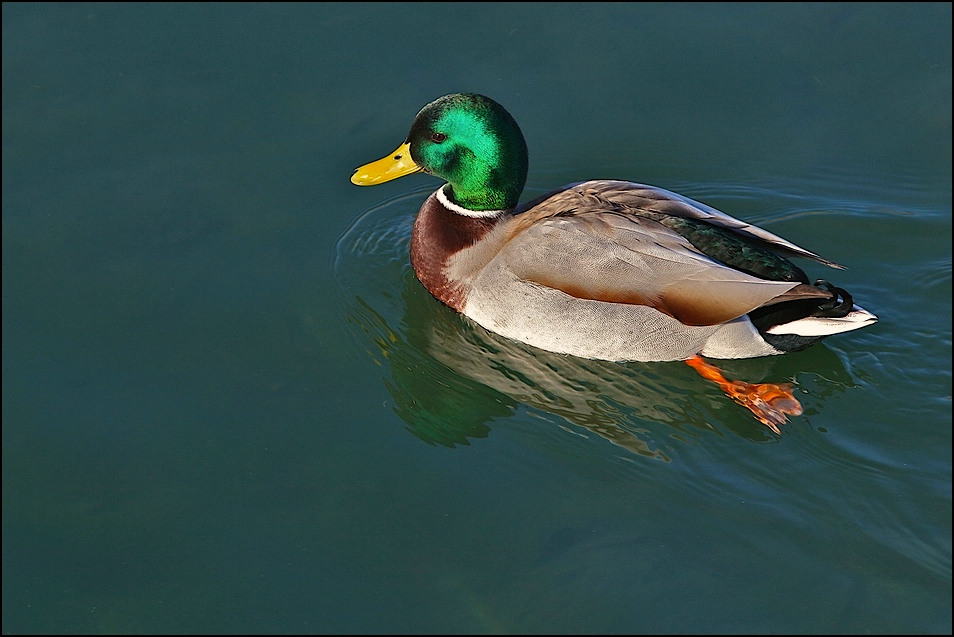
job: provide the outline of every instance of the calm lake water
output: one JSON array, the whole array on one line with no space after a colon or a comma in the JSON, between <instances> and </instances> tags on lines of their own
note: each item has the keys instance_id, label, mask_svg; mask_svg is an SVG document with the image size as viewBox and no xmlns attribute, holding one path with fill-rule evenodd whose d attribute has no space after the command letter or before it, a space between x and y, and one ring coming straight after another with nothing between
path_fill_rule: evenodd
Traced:
<instances>
[{"instance_id":1,"label":"calm lake water","mask_svg":"<svg viewBox=\"0 0 954 637\"><path fill-rule=\"evenodd\" d=\"M3 4L3 375L3 633L951 633L951 586L951 4L441 4ZM802 261L810 276L830 278L881 318L878 324L789 356L724 363L733 377L793 383L805 409L776 436L682 363L618 365L557 356L500 339L442 307L416 282L407 260L407 240L415 211L440 181L421 174L369 189L350 185L352 169L395 149L423 104L456 90L485 93L505 105L520 123L532 154L526 197L587 177L629 179L672 189L749 220L849 268L840 272Z\"/></svg>"}]
</instances>

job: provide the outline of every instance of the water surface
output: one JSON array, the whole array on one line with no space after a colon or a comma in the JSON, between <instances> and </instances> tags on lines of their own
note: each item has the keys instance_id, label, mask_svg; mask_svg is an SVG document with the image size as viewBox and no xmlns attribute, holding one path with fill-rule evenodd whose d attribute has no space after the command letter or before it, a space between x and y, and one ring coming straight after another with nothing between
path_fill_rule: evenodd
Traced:
<instances>
[{"instance_id":1,"label":"water surface","mask_svg":"<svg viewBox=\"0 0 954 637\"><path fill-rule=\"evenodd\" d=\"M951 633L951 4L440 4L3 4L3 633L558 633ZM397 147L422 104L454 90L483 92L505 105L521 124L532 155L526 196L586 178L626 178L671 189L756 223L849 268L841 272L802 262L810 276L831 278L881 321L794 355L724 363L735 378L793 382L805 410L776 436L682 363L620 365L552 355L501 339L440 306L415 280L405 254L413 215L439 181L421 174L370 189L349 184L352 169Z\"/></svg>"}]
</instances>

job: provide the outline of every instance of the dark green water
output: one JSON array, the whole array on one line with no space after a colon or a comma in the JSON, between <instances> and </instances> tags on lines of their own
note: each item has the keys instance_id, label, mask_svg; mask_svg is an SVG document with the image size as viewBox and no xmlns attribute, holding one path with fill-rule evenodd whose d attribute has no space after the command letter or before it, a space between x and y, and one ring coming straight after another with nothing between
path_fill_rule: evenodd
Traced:
<instances>
[{"instance_id":1,"label":"dark green water","mask_svg":"<svg viewBox=\"0 0 954 637\"><path fill-rule=\"evenodd\" d=\"M3 633L951 633L951 4L933 4L186 4L3 4ZM881 321L792 356L725 363L736 378L794 382L805 410L776 437L683 364L619 365L561 358L504 341L457 317L422 291L407 264L406 245L413 214L439 182L423 174L369 189L350 185L352 169L397 147L422 104L455 90L486 93L509 108L527 136L531 157L527 196L586 178L620 178L656 184L716 206L849 267L840 273L803 263L811 276L832 278Z\"/></svg>"}]
</instances>

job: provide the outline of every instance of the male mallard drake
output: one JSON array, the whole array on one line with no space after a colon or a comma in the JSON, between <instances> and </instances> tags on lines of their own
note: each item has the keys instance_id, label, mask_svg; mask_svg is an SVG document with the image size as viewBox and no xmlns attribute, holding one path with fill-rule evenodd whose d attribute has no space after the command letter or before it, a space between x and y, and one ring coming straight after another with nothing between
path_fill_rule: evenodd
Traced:
<instances>
[{"instance_id":1,"label":"male mallard drake","mask_svg":"<svg viewBox=\"0 0 954 637\"><path fill-rule=\"evenodd\" d=\"M517 123L501 105L480 94L452 94L427 104L414 119L406 140L392 154L357 169L350 181L358 185L375 185L421 170L448 181L425 201L414 222L410 246L410 260L420 281L436 298L493 332L547 350L587 358L617 361L686 361L773 430L802 409L787 384L749 384L725 379L718 369L699 358L751 358L800 350L828 336L873 324L878 318L855 304L847 291L820 280L813 283L786 256L806 257L834 268L844 268L760 228L734 218L704 204L657 187L623 181L597 180L568 185L518 206L528 170L527 146Z\"/></svg>"}]
</instances>

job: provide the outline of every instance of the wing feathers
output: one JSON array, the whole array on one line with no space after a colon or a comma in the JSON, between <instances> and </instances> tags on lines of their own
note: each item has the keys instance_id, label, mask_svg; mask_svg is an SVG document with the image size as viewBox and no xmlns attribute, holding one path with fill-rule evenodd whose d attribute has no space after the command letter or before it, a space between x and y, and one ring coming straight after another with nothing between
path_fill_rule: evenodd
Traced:
<instances>
[{"instance_id":1,"label":"wing feathers","mask_svg":"<svg viewBox=\"0 0 954 637\"><path fill-rule=\"evenodd\" d=\"M561 291L573 297L597 301L651 306L687 325L715 325L738 317L784 294L798 284L791 282L767 281L732 269L703 255L679 234L649 218L620 214L607 214L604 206L590 213L581 211L585 205L571 215L535 217L533 224L516 216L514 223L519 225L499 254L510 271L518 278Z\"/></svg>"},{"instance_id":2,"label":"wing feathers","mask_svg":"<svg viewBox=\"0 0 954 637\"><path fill-rule=\"evenodd\" d=\"M549 208L552 201L556 208L567 206L574 198L587 201L590 210L609 208L619 212L638 215L657 214L701 220L712 225L727 229L762 243L775 250L788 255L811 259L837 269L845 269L841 265L826 259L764 229L737 219L705 204L661 188L625 181L595 180L576 184L539 203L538 207Z\"/></svg>"}]
</instances>

